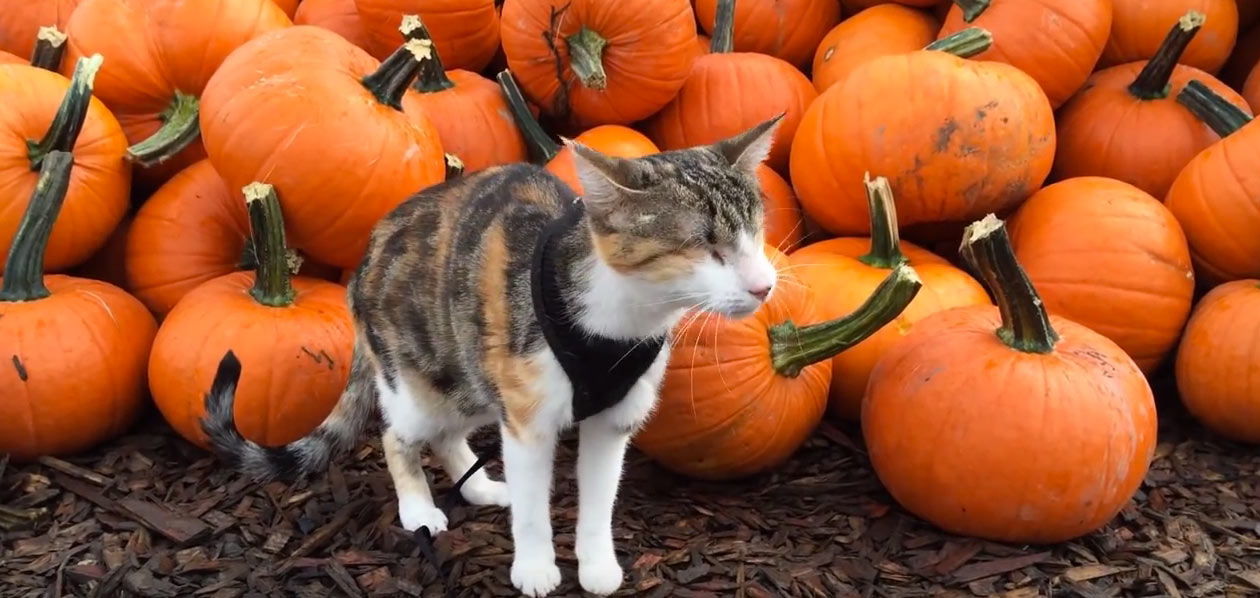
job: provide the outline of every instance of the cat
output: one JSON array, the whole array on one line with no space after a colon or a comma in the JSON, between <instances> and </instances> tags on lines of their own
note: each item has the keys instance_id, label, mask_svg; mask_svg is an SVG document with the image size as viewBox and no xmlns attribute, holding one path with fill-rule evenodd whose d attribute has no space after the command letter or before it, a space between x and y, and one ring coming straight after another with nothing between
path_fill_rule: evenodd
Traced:
<instances>
[{"instance_id":1,"label":"cat","mask_svg":"<svg viewBox=\"0 0 1260 598\"><path fill-rule=\"evenodd\" d=\"M581 588L602 596L616 591L624 581L612 538L612 514L629 439L654 410L669 354L669 334L685 314L696 309L735 319L749 316L771 297L778 273L764 253L763 206L756 170L769 153L782 114L713 144L631 158L612 157L565 138L584 192L580 199L562 179L533 164L495 166L424 189L398 206L375 226L365 256L348 283L348 300L357 331L349 381L333 412L310 435L281 447L265 447L243 438L234 426L233 399L241 367L229 350L205 399L207 414L201 423L215 451L228 463L260 480L311 474L326 467L334 453L352 448L379 404L385 460L397 493L400 524L410 532L425 526L434 535L448 528L445 514L436 507L420 460L426 445L450 477L457 480L477 462L467 440L470 431L489 424L499 424L506 484L476 470L459 490L468 503L509 507L514 551L510 580L525 596L545 596L560 584L549 515L554 453L559 433L577 423L579 442L576 470L579 498L575 545Z\"/></svg>"}]
</instances>

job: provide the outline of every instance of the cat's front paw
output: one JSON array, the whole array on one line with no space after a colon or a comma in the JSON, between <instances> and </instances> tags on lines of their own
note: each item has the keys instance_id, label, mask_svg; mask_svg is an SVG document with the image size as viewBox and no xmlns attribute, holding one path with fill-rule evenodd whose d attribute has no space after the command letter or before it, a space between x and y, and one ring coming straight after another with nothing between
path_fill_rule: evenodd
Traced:
<instances>
[{"instance_id":1,"label":"cat's front paw","mask_svg":"<svg viewBox=\"0 0 1260 598\"><path fill-rule=\"evenodd\" d=\"M536 598L546 596L560 584L561 578L560 570L553 560L517 556L513 563L510 575L513 585L524 595Z\"/></svg>"},{"instance_id":2,"label":"cat's front paw","mask_svg":"<svg viewBox=\"0 0 1260 598\"><path fill-rule=\"evenodd\" d=\"M491 505L505 507L509 505L509 491L506 483L499 481L486 480L475 483L470 479L460 490L465 500L474 505L484 506Z\"/></svg>"},{"instance_id":3,"label":"cat's front paw","mask_svg":"<svg viewBox=\"0 0 1260 598\"><path fill-rule=\"evenodd\" d=\"M435 536L447 530L448 520L445 514L430 501L421 499L404 499L399 501L399 518L403 528L409 532L413 532L421 527L427 527L431 535Z\"/></svg>"},{"instance_id":4,"label":"cat's front paw","mask_svg":"<svg viewBox=\"0 0 1260 598\"><path fill-rule=\"evenodd\" d=\"M612 554L604 557L583 560L579 558L579 581L582 588L588 592L598 595L608 595L618 590L623 581L623 570Z\"/></svg>"}]
</instances>

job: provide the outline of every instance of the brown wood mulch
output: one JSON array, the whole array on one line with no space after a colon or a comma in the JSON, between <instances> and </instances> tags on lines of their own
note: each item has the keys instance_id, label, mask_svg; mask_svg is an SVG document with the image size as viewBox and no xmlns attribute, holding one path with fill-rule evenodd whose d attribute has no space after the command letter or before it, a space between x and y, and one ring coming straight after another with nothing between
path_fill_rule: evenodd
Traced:
<instances>
[{"instance_id":1,"label":"brown wood mulch","mask_svg":"<svg viewBox=\"0 0 1260 598\"><path fill-rule=\"evenodd\" d=\"M697 598L979 596L1157 596L1260 596L1260 450L1220 441L1186 418L1179 406L1162 400L1160 441L1153 466L1139 494L1106 529L1072 542L1046 547L997 544L944 534L896 508L869 469L855 427L826 423L793 460L772 473L739 482L699 484L668 473L632 450L618 507L615 535L628 578L618 596ZM169 598L443 596L445 590L409 535L398 526L392 489L377 442L368 442L322 476L295 484L252 484L219 467L215 461L173 436L153 415L132 434L79 458L20 465L0 463L0 598L141 597ZM447 560L452 596L514 596L508 577L511 545L505 510L460 506L449 512L454 530L438 538L438 550ZM575 501L572 467L576 444L569 438L559 451L555 524L564 583L553 596L580 596L572 550ZM497 440L487 433L477 438L478 452L495 451ZM440 491L451 483L440 473L434 481Z\"/></svg>"}]
</instances>

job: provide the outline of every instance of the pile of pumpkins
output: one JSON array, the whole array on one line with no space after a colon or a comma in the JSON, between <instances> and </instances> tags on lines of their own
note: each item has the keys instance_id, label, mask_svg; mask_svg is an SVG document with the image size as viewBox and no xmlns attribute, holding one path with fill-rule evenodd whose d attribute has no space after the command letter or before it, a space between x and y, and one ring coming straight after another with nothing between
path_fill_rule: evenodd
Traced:
<instances>
[{"instance_id":1,"label":"pile of pumpkins","mask_svg":"<svg viewBox=\"0 0 1260 598\"><path fill-rule=\"evenodd\" d=\"M785 112L772 152L758 172L766 205L766 250L782 271L771 301L739 322L694 313L680 324L658 410L633 442L665 468L703 480L735 479L772 470L791 456L826 417L859 422L873 467L894 498L907 509L949 531L1014 542L1054 542L1099 529L1133 497L1154 455L1156 411L1148 376L1169 365L1188 411L1225 440L1260 443L1260 383L1248 376L1260 348L1260 128L1251 118L1260 105L1260 3L1236 0L643 0L615 3L604 0L47 0L9 5L0 16L0 245L7 259L0 280L0 451L18 461L85 452L128 429L150 397L177 433L201 447L202 396L228 347L246 364L235 407L242 434L266 445L288 442L308 433L330 411L347 379L354 334L343 287L377 219L421 188L496 165L529 161L543 166L581 192L562 134L609 154L630 157L708 143Z\"/></svg>"}]
</instances>

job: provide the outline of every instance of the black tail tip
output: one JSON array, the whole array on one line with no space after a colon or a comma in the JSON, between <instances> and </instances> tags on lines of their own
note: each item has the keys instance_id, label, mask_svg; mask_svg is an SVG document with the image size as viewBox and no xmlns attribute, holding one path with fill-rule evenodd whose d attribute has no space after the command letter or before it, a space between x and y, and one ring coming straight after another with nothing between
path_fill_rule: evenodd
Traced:
<instances>
[{"instance_id":1,"label":"black tail tip","mask_svg":"<svg viewBox=\"0 0 1260 598\"><path fill-rule=\"evenodd\" d=\"M210 389L210 394L216 396L224 394L231 388L235 387L239 381L241 373L241 364L233 351L229 349L220 361Z\"/></svg>"}]
</instances>

